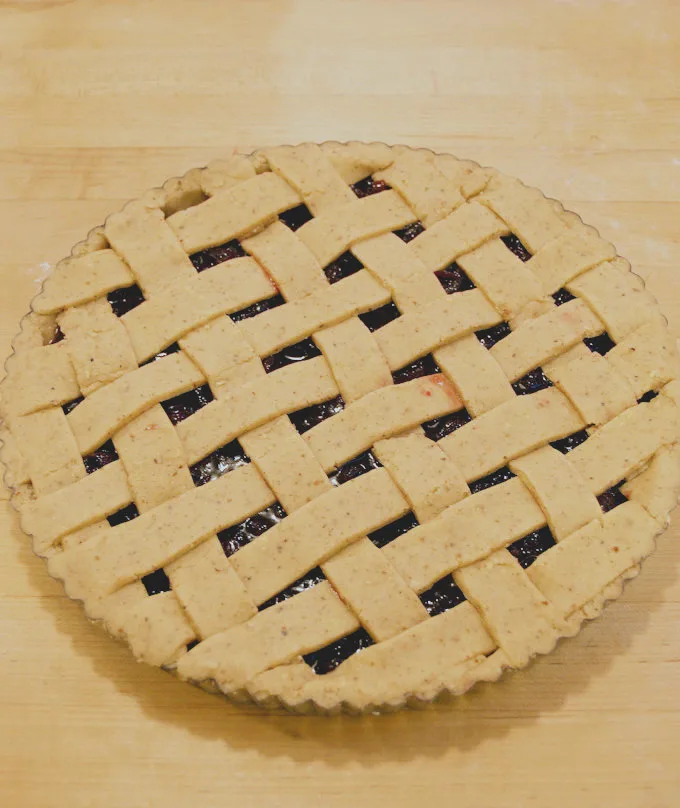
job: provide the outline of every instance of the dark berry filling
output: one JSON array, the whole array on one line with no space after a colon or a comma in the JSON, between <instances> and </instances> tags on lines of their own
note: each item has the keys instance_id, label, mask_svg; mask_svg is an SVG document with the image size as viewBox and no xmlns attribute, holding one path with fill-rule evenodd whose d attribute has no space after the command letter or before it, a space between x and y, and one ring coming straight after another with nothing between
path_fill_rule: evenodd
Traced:
<instances>
[{"instance_id":1,"label":"dark berry filling","mask_svg":"<svg viewBox=\"0 0 680 808\"><path fill-rule=\"evenodd\" d=\"M586 345L591 351L604 355L615 346L615 344L606 332L593 338L586 338L583 340Z\"/></svg>"},{"instance_id":2,"label":"dark berry filling","mask_svg":"<svg viewBox=\"0 0 680 808\"><path fill-rule=\"evenodd\" d=\"M262 359L263 365L267 373L274 371L293 363L303 361L321 355L321 352L311 337L293 345L289 346L278 352Z\"/></svg>"},{"instance_id":3,"label":"dark berry filling","mask_svg":"<svg viewBox=\"0 0 680 808\"><path fill-rule=\"evenodd\" d=\"M531 533L512 544L507 548L510 552L519 562L522 567L526 569L536 560L539 555L555 545L555 541L548 527L547 526Z\"/></svg>"},{"instance_id":4,"label":"dark berry filling","mask_svg":"<svg viewBox=\"0 0 680 808\"><path fill-rule=\"evenodd\" d=\"M307 573L288 587L261 604L258 608L261 611L274 605L290 598L314 586L325 579L323 572L317 567Z\"/></svg>"},{"instance_id":5,"label":"dark berry filling","mask_svg":"<svg viewBox=\"0 0 680 808\"><path fill-rule=\"evenodd\" d=\"M455 583L453 577L449 574L435 583L431 588L420 594L420 600L426 608L429 614L433 617L449 610L462 602L466 599L463 593Z\"/></svg>"},{"instance_id":6,"label":"dark berry filling","mask_svg":"<svg viewBox=\"0 0 680 808\"><path fill-rule=\"evenodd\" d=\"M115 315L119 317L141 304L145 299L141 290L137 284L129 287L117 289L108 293L107 298Z\"/></svg>"},{"instance_id":7,"label":"dark berry filling","mask_svg":"<svg viewBox=\"0 0 680 808\"><path fill-rule=\"evenodd\" d=\"M327 674L333 670L342 662L357 652L374 644L369 634L363 628L316 651L303 656L306 663L319 675Z\"/></svg>"},{"instance_id":8,"label":"dark berry filling","mask_svg":"<svg viewBox=\"0 0 680 808\"><path fill-rule=\"evenodd\" d=\"M474 284L467 275L463 269L454 262L443 269L436 272L435 274L446 293L451 294L476 288Z\"/></svg>"},{"instance_id":9,"label":"dark berry filling","mask_svg":"<svg viewBox=\"0 0 680 808\"><path fill-rule=\"evenodd\" d=\"M199 387L162 402L161 405L172 423L176 424L187 418L212 401L214 397L208 384Z\"/></svg>"},{"instance_id":10,"label":"dark berry filling","mask_svg":"<svg viewBox=\"0 0 680 808\"><path fill-rule=\"evenodd\" d=\"M364 265L349 251L344 253L335 261L324 267L324 272L329 282L333 284L360 271Z\"/></svg>"},{"instance_id":11,"label":"dark berry filling","mask_svg":"<svg viewBox=\"0 0 680 808\"><path fill-rule=\"evenodd\" d=\"M525 247L517 236L511 233L510 235L501 237L502 241L511 252L524 262L528 261L532 256L529 250Z\"/></svg>"},{"instance_id":12,"label":"dark berry filling","mask_svg":"<svg viewBox=\"0 0 680 808\"><path fill-rule=\"evenodd\" d=\"M411 241L424 232L425 229L421 222L418 221L409 225L404 228L394 231L394 233L406 243Z\"/></svg>"},{"instance_id":13,"label":"dark berry filling","mask_svg":"<svg viewBox=\"0 0 680 808\"><path fill-rule=\"evenodd\" d=\"M332 484L336 485L340 485L364 474L372 470L382 467L381 463L370 451L366 451L339 467L328 476Z\"/></svg>"},{"instance_id":14,"label":"dark berry filling","mask_svg":"<svg viewBox=\"0 0 680 808\"><path fill-rule=\"evenodd\" d=\"M392 373L393 380L395 384L403 383L421 377L439 373L442 372L431 354L415 361Z\"/></svg>"},{"instance_id":15,"label":"dark berry filling","mask_svg":"<svg viewBox=\"0 0 680 808\"><path fill-rule=\"evenodd\" d=\"M369 534L368 537L378 548L384 547L398 537L406 533L410 530L420 525L414 513L411 512Z\"/></svg>"},{"instance_id":16,"label":"dark berry filling","mask_svg":"<svg viewBox=\"0 0 680 808\"><path fill-rule=\"evenodd\" d=\"M503 322L498 325L487 329L481 330L476 332L476 335L480 342L488 349L510 334L511 330L509 325L507 322Z\"/></svg>"},{"instance_id":17,"label":"dark berry filling","mask_svg":"<svg viewBox=\"0 0 680 808\"><path fill-rule=\"evenodd\" d=\"M152 357L141 364L143 366L163 358L167 356L180 351L180 345L176 342L168 346L158 353Z\"/></svg>"},{"instance_id":18,"label":"dark berry filling","mask_svg":"<svg viewBox=\"0 0 680 808\"><path fill-rule=\"evenodd\" d=\"M171 590L171 584L166 574L163 569L159 569L145 576L141 580L150 596L166 592Z\"/></svg>"},{"instance_id":19,"label":"dark berry filling","mask_svg":"<svg viewBox=\"0 0 680 808\"><path fill-rule=\"evenodd\" d=\"M376 180L370 176L350 186L357 197L362 198L382 192L390 189L390 186L383 180Z\"/></svg>"},{"instance_id":20,"label":"dark berry filling","mask_svg":"<svg viewBox=\"0 0 680 808\"><path fill-rule=\"evenodd\" d=\"M295 231L313 218L312 214L304 204L301 204L280 214L279 219L288 227L293 231Z\"/></svg>"},{"instance_id":21,"label":"dark berry filling","mask_svg":"<svg viewBox=\"0 0 680 808\"><path fill-rule=\"evenodd\" d=\"M238 240L233 240L224 244L208 248L193 254L189 256L191 261L198 272L201 272L216 265L238 257L244 257L246 254Z\"/></svg>"},{"instance_id":22,"label":"dark berry filling","mask_svg":"<svg viewBox=\"0 0 680 808\"><path fill-rule=\"evenodd\" d=\"M605 513L626 502L627 498L619 488L626 482L622 480L614 486L601 494L597 498L598 502Z\"/></svg>"},{"instance_id":23,"label":"dark berry filling","mask_svg":"<svg viewBox=\"0 0 680 808\"><path fill-rule=\"evenodd\" d=\"M201 486L241 466L248 464L250 460L236 439L230 443L218 449L199 462L190 467L191 475L195 486Z\"/></svg>"},{"instance_id":24,"label":"dark berry filling","mask_svg":"<svg viewBox=\"0 0 680 808\"><path fill-rule=\"evenodd\" d=\"M272 309L284 304L285 300L280 294L255 303L248 307L233 313L229 315L233 322L238 322L256 316L270 309Z\"/></svg>"},{"instance_id":25,"label":"dark berry filling","mask_svg":"<svg viewBox=\"0 0 680 808\"><path fill-rule=\"evenodd\" d=\"M534 393L540 390L553 386L551 380L547 378L540 367L533 370L512 384L513 389L517 395L522 395Z\"/></svg>"},{"instance_id":26,"label":"dark berry filling","mask_svg":"<svg viewBox=\"0 0 680 808\"><path fill-rule=\"evenodd\" d=\"M138 517L139 516L139 512L135 504L131 502L131 504L123 508L106 518L112 528L113 527L122 524Z\"/></svg>"},{"instance_id":27,"label":"dark berry filling","mask_svg":"<svg viewBox=\"0 0 680 808\"><path fill-rule=\"evenodd\" d=\"M564 438L553 441L550 445L564 454L566 454L587 440L589 436L586 430L582 430Z\"/></svg>"},{"instance_id":28,"label":"dark berry filling","mask_svg":"<svg viewBox=\"0 0 680 808\"><path fill-rule=\"evenodd\" d=\"M286 512L278 502L238 524L217 533L218 538L227 557L231 556L244 546L263 534L286 516Z\"/></svg>"},{"instance_id":29,"label":"dark berry filling","mask_svg":"<svg viewBox=\"0 0 680 808\"><path fill-rule=\"evenodd\" d=\"M53 336L50 340L48 344L55 344L63 340L65 336L59 326L57 326L55 332Z\"/></svg>"},{"instance_id":30,"label":"dark berry filling","mask_svg":"<svg viewBox=\"0 0 680 808\"><path fill-rule=\"evenodd\" d=\"M654 391L655 390L650 390L643 394L639 400L638 398L638 403L648 403L654 399L658 396L658 392Z\"/></svg>"},{"instance_id":31,"label":"dark berry filling","mask_svg":"<svg viewBox=\"0 0 680 808\"><path fill-rule=\"evenodd\" d=\"M359 315L359 317L366 327L372 332L377 330L385 325L401 316L400 312L395 303L391 302L379 308Z\"/></svg>"},{"instance_id":32,"label":"dark berry filling","mask_svg":"<svg viewBox=\"0 0 680 808\"><path fill-rule=\"evenodd\" d=\"M426 437L434 441L438 441L471 421L471 417L465 408L454 413L437 418L422 424Z\"/></svg>"},{"instance_id":33,"label":"dark berry filling","mask_svg":"<svg viewBox=\"0 0 680 808\"><path fill-rule=\"evenodd\" d=\"M73 400L62 405L63 412L67 415L84 400L83 396Z\"/></svg>"},{"instance_id":34,"label":"dark berry filling","mask_svg":"<svg viewBox=\"0 0 680 808\"><path fill-rule=\"evenodd\" d=\"M560 306L570 301L575 299L575 296L566 289L562 288L552 295L555 302L556 306Z\"/></svg>"},{"instance_id":35,"label":"dark berry filling","mask_svg":"<svg viewBox=\"0 0 680 808\"><path fill-rule=\"evenodd\" d=\"M490 474L476 480L469 484L470 489L473 494L502 483L516 476L507 466L505 466Z\"/></svg>"},{"instance_id":36,"label":"dark berry filling","mask_svg":"<svg viewBox=\"0 0 680 808\"><path fill-rule=\"evenodd\" d=\"M83 457L83 461L87 472L89 474L118 459L118 456L112 441L109 440L92 453Z\"/></svg>"},{"instance_id":37,"label":"dark berry filling","mask_svg":"<svg viewBox=\"0 0 680 808\"><path fill-rule=\"evenodd\" d=\"M297 411L289 414L289 418L299 433L302 434L328 418L340 412L344 409L344 401L340 395L335 398Z\"/></svg>"}]
</instances>

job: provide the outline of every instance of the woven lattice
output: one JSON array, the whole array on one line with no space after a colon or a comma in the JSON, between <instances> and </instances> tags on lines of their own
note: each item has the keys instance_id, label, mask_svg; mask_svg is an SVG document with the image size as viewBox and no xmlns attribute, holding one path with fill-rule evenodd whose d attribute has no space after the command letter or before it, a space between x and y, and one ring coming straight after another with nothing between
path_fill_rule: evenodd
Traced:
<instances>
[{"instance_id":1,"label":"woven lattice","mask_svg":"<svg viewBox=\"0 0 680 808\"><path fill-rule=\"evenodd\" d=\"M457 692L549 650L620 591L664 527L680 482L676 446L680 425L677 351L656 304L612 245L555 202L498 172L430 151L354 143L275 148L213 164L128 204L57 267L25 320L3 383L4 459L24 528L66 590L147 662L176 668L181 676L266 702L359 710Z\"/></svg>"}]
</instances>

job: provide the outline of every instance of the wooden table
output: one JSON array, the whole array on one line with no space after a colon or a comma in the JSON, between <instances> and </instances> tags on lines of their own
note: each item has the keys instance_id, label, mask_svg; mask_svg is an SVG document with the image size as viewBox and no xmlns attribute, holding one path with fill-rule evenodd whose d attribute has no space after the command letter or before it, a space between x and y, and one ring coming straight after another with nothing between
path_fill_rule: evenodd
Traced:
<instances>
[{"instance_id":1,"label":"wooden table","mask_svg":"<svg viewBox=\"0 0 680 808\"><path fill-rule=\"evenodd\" d=\"M310 139L373 139L429 146L497 166L562 199L619 246L659 298L676 334L680 334L680 7L676 1L608 2L358 0L332 3L309 0L83 2L0 2L0 351L4 357L21 315L53 262L107 214L144 189L233 149ZM2 494L0 517L0 803L13 808L155 806L299 806L450 805L486 808L549 806L664 808L680 803L680 652L679 524L665 536L641 575L601 619L526 671L477 689L452 707L380 717L335 720L273 715L238 708L134 662L127 651L86 621L30 551Z\"/></svg>"}]
</instances>

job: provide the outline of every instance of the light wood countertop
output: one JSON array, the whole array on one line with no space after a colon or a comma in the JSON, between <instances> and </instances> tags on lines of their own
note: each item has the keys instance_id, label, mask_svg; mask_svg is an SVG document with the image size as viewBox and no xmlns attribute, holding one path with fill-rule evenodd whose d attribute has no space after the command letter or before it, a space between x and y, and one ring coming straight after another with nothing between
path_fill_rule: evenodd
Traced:
<instances>
[{"instance_id":1,"label":"light wood countertop","mask_svg":"<svg viewBox=\"0 0 680 808\"><path fill-rule=\"evenodd\" d=\"M92 0L0 2L0 355L5 356L20 318L49 268L92 227L134 195L213 157L285 141L361 139L424 145L496 166L564 201L617 245L658 298L675 334L680 336L680 8L677 0L602 2L598 0L467 0L253 0L249 2ZM87 622L32 554L2 491L0 514L0 804L17 808L135 808L145 806L446 806L485 808L669 808L680 804L680 521L661 539L657 552L604 616L525 671L475 690L452 706L380 717L329 719L274 715L234 706L133 661L128 651Z\"/></svg>"}]
</instances>

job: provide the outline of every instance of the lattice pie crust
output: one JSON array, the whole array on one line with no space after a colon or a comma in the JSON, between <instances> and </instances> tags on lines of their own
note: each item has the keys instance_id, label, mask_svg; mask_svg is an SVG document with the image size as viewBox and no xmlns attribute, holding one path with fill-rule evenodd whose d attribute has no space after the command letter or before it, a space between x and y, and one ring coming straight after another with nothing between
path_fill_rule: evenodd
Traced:
<instances>
[{"instance_id":1,"label":"lattice pie crust","mask_svg":"<svg viewBox=\"0 0 680 808\"><path fill-rule=\"evenodd\" d=\"M498 172L447 155L380 144L326 143L267 149L191 171L125 206L59 264L24 319L1 391L6 479L35 550L89 615L129 642L137 658L237 696L300 710L369 710L430 701L442 693L458 693L552 649L559 637L572 634L634 575L666 523L680 484L678 449L680 391L677 350L656 303L611 244L558 203Z\"/></svg>"}]
</instances>

